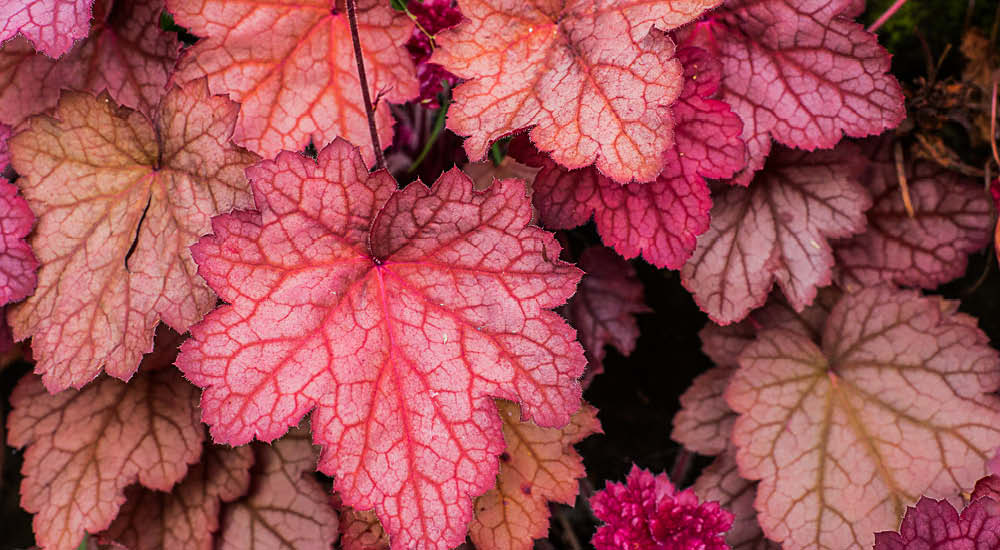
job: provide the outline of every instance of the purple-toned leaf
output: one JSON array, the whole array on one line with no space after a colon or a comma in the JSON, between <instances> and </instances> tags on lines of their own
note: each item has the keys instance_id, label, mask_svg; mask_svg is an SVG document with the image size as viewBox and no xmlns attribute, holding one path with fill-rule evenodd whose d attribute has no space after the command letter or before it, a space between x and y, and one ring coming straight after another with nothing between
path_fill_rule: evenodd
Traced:
<instances>
[{"instance_id":1,"label":"purple-toned leaf","mask_svg":"<svg viewBox=\"0 0 1000 550\"><path fill-rule=\"evenodd\" d=\"M753 309L763 304L774 283L778 284L794 309L801 310L814 301L818 288L831 282L834 259L828 239L845 237L863 231L866 221L864 213L871 205L871 197L858 182L859 162L853 160L859 153L855 146L845 143L834 149L809 153L784 149L777 149L749 189L738 187L727 188L716 196L710 229L698 239L698 245L682 272L682 282L705 312L718 324L728 324L742 319Z\"/></svg>"},{"instance_id":2,"label":"purple-toned leaf","mask_svg":"<svg viewBox=\"0 0 1000 550\"><path fill-rule=\"evenodd\" d=\"M921 497L914 507L907 507L906 513L898 532L880 532L875 535L875 550L987 550L1000 548L1000 503L990 498L981 498L972 502L959 514L950 502L925 497Z\"/></svg>"},{"instance_id":3,"label":"purple-toned leaf","mask_svg":"<svg viewBox=\"0 0 1000 550\"><path fill-rule=\"evenodd\" d=\"M833 147L844 134L855 137L877 134L900 123L905 115L902 91L897 81L889 74L890 54L877 43L877 37L850 19L858 14L857 0L728 0L723 6L680 33L681 44L704 47L722 61L721 99L730 105L743 121L743 136L748 148L748 166L736 181L746 186L756 171L762 168L771 149L771 138L784 145L808 150Z\"/></svg>"},{"instance_id":4,"label":"purple-toned leaf","mask_svg":"<svg viewBox=\"0 0 1000 550\"><path fill-rule=\"evenodd\" d=\"M908 190L914 214L911 218L906 211L893 157L891 139L878 139L867 144L872 161L863 179L874 199L874 205L868 212L868 230L849 239L835 244L839 281L847 288L873 285L883 282L932 289L965 273L969 253L980 249L990 242L993 226L993 211L989 196L980 183L927 161L910 161L905 166Z\"/></svg>"}]
</instances>

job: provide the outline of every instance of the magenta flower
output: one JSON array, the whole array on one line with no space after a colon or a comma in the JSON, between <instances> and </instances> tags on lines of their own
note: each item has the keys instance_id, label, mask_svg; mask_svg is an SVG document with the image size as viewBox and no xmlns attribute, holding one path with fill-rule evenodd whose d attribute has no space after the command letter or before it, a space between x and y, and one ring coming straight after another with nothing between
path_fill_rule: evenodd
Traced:
<instances>
[{"instance_id":1,"label":"magenta flower","mask_svg":"<svg viewBox=\"0 0 1000 550\"><path fill-rule=\"evenodd\" d=\"M597 550L721 550L730 548L723 539L732 524L734 515L720 507L717 502L698 503L696 495L689 488L678 493L665 474L654 476L648 471L633 465L625 484L610 483L591 498L590 503L597 517L606 523L597 530L592 542Z\"/></svg>"},{"instance_id":2,"label":"magenta flower","mask_svg":"<svg viewBox=\"0 0 1000 550\"><path fill-rule=\"evenodd\" d=\"M421 2L408 2L408 10L415 16L423 31L415 27L411 37L406 46L415 65L420 83L420 96L418 101L432 108L437 108L437 95L442 89L442 80L447 81L452 86L458 82L458 77L444 69L440 65L428 62L433 50L431 40L424 31L433 35L460 22L462 17L461 13L453 0L425 0Z\"/></svg>"}]
</instances>

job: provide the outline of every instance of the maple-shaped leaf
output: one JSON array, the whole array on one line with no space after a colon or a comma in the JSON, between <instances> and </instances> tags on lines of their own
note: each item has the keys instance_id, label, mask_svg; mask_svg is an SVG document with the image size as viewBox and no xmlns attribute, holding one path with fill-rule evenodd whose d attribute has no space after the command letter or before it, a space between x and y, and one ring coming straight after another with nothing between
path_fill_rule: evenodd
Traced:
<instances>
[{"instance_id":1,"label":"maple-shaped leaf","mask_svg":"<svg viewBox=\"0 0 1000 550\"><path fill-rule=\"evenodd\" d=\"M97 0L94 5L95 22L89 36L58 60L36 53L24 39L14 39L0 48L0 122L16 125L30 116L56 106L62 88L97 93L107 91L114 101L153 117L156 106L167 91L167 80L179 55L180 47L176 34L163 31L158 24L164 8L164 0Z\"/></svg>"},{"instance_id":2,"label":"maple-shaped leaf","mask_svg":"<svg viewBox=\"0 0 1000 550\"><path fill-rule=\"evenodd\" d=\"M125 500L125 488L135 482L152 489L167 491L186 474L189 464L196 462L201 454L204 431L198 419L198 391L169 366L175 356L177 337L164 330L158 336L158 352L147 357L139 373L127 384L105 376L81 391L69 390L51 395L36 375L28 373L18 384L11 396L12 411L8 420L8 444L17 448L27 447L22 468L21 507L35 515L33 522L36 539L42 547L75 548L87 532L96 533L109 527Z\"/></svg>"},{"instance_id":3,"label":"maple-shaped leaf","mask_svg":"<svg viewBox=\"0 0 1000 550\"><path fill-rule=\"evenodd\" d=\"M570 326L552 311L574 292L581 271L558 260L559 247L552 235L529 225L530 205L522 182L503 179L481 193L457 168L443 175L430 189L416 181L401 191L385 170L370 175L357 149L338 139L312 159L289 151L247 169L259 213L238 212L213 218L213 233L192 247L201 274L227 304L193 327L177 363L191 381L203 387L203 416L216 440L233 444L277 438L312 409L313 440L324 448L318 469L332 476L345 505L364 510L374 507L395 548L451 548L462 542L472 513L471 498L493 486L503 439L493 397L520 401L527 417L546 427L564 425L579 405L583 353Z\"/></svg>"},{"instance_id":4,"label":"maple-shaped leaf","mask_svg":"<svg viewBox=\"0 0 1000 550\"><path fill-rule=\"evenodd\" d=\"M799 311L814 301L818 287L831 283L834 258L828 239L846 237L864 230L866 221L864 213L871 205L871 197L858 182L858 163L851 160L860 153L852 144L844 143L835 149L809 153L784 149L776 150L749 189L738 187L728 188L714 197L710 229L699 237L697 248L681 272L683 284L693 295L700 308L719 324L728 324L742 319L753 309L763 304L774 283L778 284L791 305Z\"/></svg>"},{"instance_id":5,"label":"maple-shaped leaf","mask_svg":"<svg viewBox=\"0 0 1000 550\"><path fill-rule=\"evenodd\" d=\"M200 462L190 467L187 476L169 492L150 490L137 485L130 486L125 492L126 500L114 522L101 536L119 542L131 550L155 550L175 548L198 550L210 550L214 547L213 533L219 529L221 502L232 501L246 494L250 488L250 469L254 461L251 449L247 446L234 448L208 444L204 449Z\"/></svg>"},{"instance_id":6,"label":"maple-shaped leaf","mask_svg":"<svg viewBox=\"0 0 1000 550\"><path fill-rule=\"evenodd\" d=\"M338 516L330 501L328 493L311 474L315 468L317 455L309 440L308 431L297 429L270 445L254 445L255 462L252 472L251 493L223 507L222 526L217 547L223 550L242 550L253 548L330 549L338 537Z\"/></svg>"},{"instance_id":7,"label":"maple-shaped leaf","mask_svg":"<svg viewBox=\"0 0 1000 550\"><path fill-rule=\"evenodd\" d=\"M725 400L740 416L732 428L740 474L759 482L755 507L765 534L788 550L807 548L870 549L874 532L897 526L905 507L923 494L933 497L954 495L980 478L1000 436L1000 398L990 394L1000 388L1000 359L971 317L956 312L957 304L912 292L879 287L844 296L832 309L818 341L792 330L776 329L764 331L740 355L740 365L726 391Z\"/></svg>"},{"instance_id":8,"label":"maple-shaped leaf","mask_svg":"<svg viewBox=\"0 0 1000 550\"><path fill-rule=\"evenodd\" d=\"M455 88L448 114L448 129L467 137L464 148L473 161L481 159L492 141L529 126L531 142L570 170L596 163L596 170L618 182L653 181L665 165L661 153L672 145L673 122L669 107L679 96L682 86L682 67L674 55L674 43L662 32L691 21L707 9L719 4L719 0L609 1L538 2L467 0L460 2L465 21L437 36L439 47L430 60L467 81Z\"/></svg>"},{"instance_id":9,"label":"maple-shaped leaf","mask_svg":"<svg viewBox=\"0 0 1000 550\"><path fill-rule=\"evenodd\" d=\"M0 308L9 303L22 300L31 294L35 289L37 280L36 273L38 262L25 239L31 231L35 218L26 201L18 193L17 187L0 176Z\"/></svg>"},{"instance_id":10,"label":"maple-shaped leaf","mask_svg":"<svg viewBox=\"0 0 1000 550\"><path fill-rule=\"evenodd\" d=\"M180 61L178 79L188 80L205 76L213 93L226 94L242 104L234 141L270 159L281 150L300 150L312 141L319 148L340 136L351 142L362 144L365 157L371 164L374 156L347 16L342 0L305 0L300 2L245 0L235 4L227 0L167 0L167 4L177 23L204 39L195 44ZM392 142L393 124L388 102L405 102L419 95L418 81L406 45L414 24L384 0L357 0L358 33L363 52L367 80L372 98L379 98L374 115L381 143L385 146Z\"/></svg>"},{"instance_id":11,"label":"maple-shaped leaf","mask_svg":"<svg viewBox=\"0 0 1000 550\"><path fill-rule=\"evenodd\" d=\"M500 470L495 487L475 500L475 517L469 526L469 536L476 548L483 550L528 550L533 547L534 539L545 537L549 529L549 501L572 505L578 493L578 479L585 476L582 459L573 448L574 444L595 433L601 432L596 409L584 404L564 428L543 428L521 419L520 407L510 401L496 401L502 419L506 450L501 456Z\"/></svg>"},{"instance_id":12,"label":"maple-shaped leaf","mask_svg":"<svg viewBox=\"0 0 1000 550\"><path fill-rule=\"evenodd\" d=\"M31 337L39 374L50 391L85 385L103 369L110 375L127 380L135 370L141 356L152 348L153 328L161 320L182 333L216 304L216 297L198 276L188 246L208 231L211 215L251 205L244 170L257 156L229 143L238 106L224 97L210 96L203 80L173 89L163 100L154 123L140 113L116 106L108 97L70 92L64 93L54 115L32 118L27 129L11 139L14 168L24 177L18 183L40 221L30 240L41 261L38 289L32 297L12 308L9 318L17 340Z\"/></svg>"},{"instance_id":13,"label":"maple-shaped leaf","mask_svg":"<svg viewBox=\"0 0 1000 550\"><path fill-rule=\"evenodd\" d=\"M603 372L603 360L606 354L605 346L612 345L625 357L632 353L639 335L639 328L634 315L651 311L644 303L643 286L633 267L610 249L595 246L586 249L580 255L579 266L586 274L580 283L578 291L569 301L563 311L572 326L577 329L588 359L588 370L583 383L585 387L595 375Z\"/></svg>"},{"instance_id":14,"label":"maple-shaped leaf","mask_svg":"<svg viewBox=\"0 0 1000 550\"><path fill-rule=\"evenodd\" d=\"M932 289L965 273L968 256L988 244L992 235L993 211L989 195L975 181L926 161L913 161L905 164L908 194L913 210L912 218L906 210L892 151L892 139L881 139L869 145L873 159L864 180L874 199L874 205L868 213L868 230L835 245L839 280L848 287L872 286L881 282Z\"/></svg>"},{"instance_id":15,"label":"maple-shaped leaf","mask_svg":"<svg viewBox=\"0 0 1000 550\"><path fill-rule=\"evenodd\" d=\"M602 175L592 167L568 171L534 148L526 136L517 136L510 145L510 154L522 162L542 169L536 178L533 199L544 226L557 229L568 229L585 223L592 215L604 243L626 258L642 255L647 261L659 267L680 268L690 255L696 244L696 237L708 228L711 202L705 178L728 178L743 165L743 144L740 138L741 123L724 103L711 99L718 85L719 64L699 48L681 48L676 55L684 65L684 88L673 108L676 125L674 129L675 145L663 153L665 168L653 183L622 185Z\"/></svg>"},{"instance_id":16,"label":"maple-shaped leaf","mask_svg":"<svg viewBox=\"0 0 1000 550\"><path fill-rule=\"evenodd\" d=\"M705 19L683 30L680 37L681 44L704 47L722 61L721 99L730 105L743 121L743 136L748 148L748 166L736 180L745 186L764 165L771 148L771 138L787 146L809 150L834 147L844 134L855 137L878 134L899 124L905 116L904 99L899 83L889 74L890 54L877 43L877 37L850 19L857 15L856 0L727 0L724 5Z\"/></svg>"},{"instance_id":17,"label":"maple-shaped leaf","mask_svg":"<svg viewBox=\"0 0 1000 550\"><path fill-rule=\"evenodd\" d=\"M756 493L756 482L747 480L740 476L735 457L735 449L730 445L726 445L726 450L713 461L694 482L692 489L702 501L715 501L724 509L733 514L733 525L726 534L726 542L732 550L779 550L781 546L765 537L757 520L757 513L753 506ZM728 442L729 433L722 434L723 443Z\"/></svg>"},{"instance_id":18,"label":"maple-shaped leaf","mask_svg":"<svg viewBox=\"0 0 1000 550\"><path fill-rule=\"evenodd\" d=\"M1000 547L1000 503L990 498L980 498L972 501L960 514L949 501L922 497L915 506L907 507L906 513L898 532L889 531L876 533L874 550L986 550Z\"/></svg>"},{"instance_id":19,"label":"maple-shaped leaf","mask_svg":"<svg viewBox=\"0 0 1000 550\"><path fill-rule=\"evenodd\" d=\"M0 45L19 34L31 42L37 50L52 58L57 58L70 50L75 41L86 36L90 28L91 10L94 0L5 0L0 7Z\"/></svg>"}]
</instances>

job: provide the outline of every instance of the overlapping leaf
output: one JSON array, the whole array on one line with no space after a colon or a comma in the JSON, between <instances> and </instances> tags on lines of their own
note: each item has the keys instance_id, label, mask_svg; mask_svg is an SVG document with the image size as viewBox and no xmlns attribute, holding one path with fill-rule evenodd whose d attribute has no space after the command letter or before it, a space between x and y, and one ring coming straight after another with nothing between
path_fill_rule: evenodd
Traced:
<instances>
[{"instance_id":1,"label":"overlapping leaf","mask_svg":"<svg viewBox=\"0 0 1000 550\"><path fill-rule=\"evenodd\" d=\"M726 450L705 469L691 487L702 501L716 501L725 509L732 513L734 517L732 526L726 534L726 543L734 550L779 550L781 546L765 538L757 520L757 513L753 505L756 494L756 482L747 480L740 476L735 457L735 449L728 444ZM728 434L723 435L728 439Z\"/></svg>"},{"instance_id":2,"label":"overlapping leaf","mask_svg":"<svg viewBox=\"0 0 1000 550\"><path fill-rule=\"evenodd\" d=\"M127 384L105 376L81 391L69 390L50 396L36 375L28 374L20 382L11 396L12 409L8 424L8 445L26 448L22 469L21 506L35 515L33 525L36 538L42 547L75 548L87 532L96 533L107 528L118 513L123 501L126 487L135 482L152 489L167 491L186 474L189 464L196 462L201 453L204 431L198 419L198 389L184 381L169 365L176 353L176 337L158 336L160 350L145 360L139 373Z\"/></svg>"},{"instance_id":3,"label":"overlapping leaf","mask_svg":"<svg viewBox=\"0 0 1000 550\"><path fill-rule=\"evenodd\" d=\"M324 448L318 468L333 477L346 505L363 510L374 507L395 548L451 548L463 541L472 511L470 499L493 486L503 442L493 396L520 401L527 417L546 427L563 425L578 406L584 356L571 328L549 308L560 306L574 291L581 272L557 260L560 249L551 235L529 225L530 207L523 183L506 179L479 193L457 169L445 174L430 189L417 182L400 191L385 171L369 175L358 151L339 139L321 151L317 161L289 152L248 169L260 214L236 213L213 219L213 233L192 248L201 274L227 303L193 327L177 363L189 379L204 388L203 415L216 439L234 444L276 438L313 408L313 439Z\"/></svg>"},{"instance_id":4,"label":"overlapping leaf","mask_svg":"<svg viewBox=\"0 0 1000 550\"><path fill-rule=\"evenodd\" d=\"M112 525L102 534L103 538L117 541L130 550L157 550L175 548L198 550L210 550L214 547L213 533L219 529L221 503L234 500L246 494L250 487L250 469L253 464L253 455L249 447L232 448L208 444L203 451L201 461L190 468L186 477L169 492L155 491L134 484L126 490L126 501Z\"/></svg>"},{"instance_id":5,"label":"overlapping leaf","mask_svg":"<svg viewBox=\"0 0 1000 550\"><path fill-rule=\"evenodd\" d=\"M990 498L982 498L972 501L960 514L949 501L922 497L914 506L908 507L898 533L889 531L876 533L874 550L922 550L926 549L941 550L986 549L1000 547L1000 503Z\"/></svg>"},{"instance_id":6,"label":"overlapping leaf","mask_svg":"<svg viewBox=\"0 0 1000 550\"><path fill-rule=\"evenodd\" d=\"M549 501L572 505L578 493L578 479L585 476L582 460L573 448L574 444L594 433L601 432L594 407L585 404L564 428L544 428L522 420L520 408L516 404L506 401L498 401L497 405L502 419L506 451L501 456L500 470L495 487L475 500L475 517L469 525L469 536L476 548L484 550L528 550L533 547L534 539L545 537L549 529Z\"/></svg>"},{"instance_id":7,"label":"overlapping leaf","mask_svg":"<svg viewBox=\"0 0 1000 550\"><path fill-rule=\"evenodd\" d=\"M36 53L26 40L18 38L6 43L0 50L0 121L14 125L57 104L61 88L98 93L106 90L117 103L139 110L152 118L156 107L167 90L167 79L179 55L180 45L175 34L162 31L159 26L160 15L164 8L164 0L97 0L94 5L95 22L89 36L58 60Z\"/></svg>"},{"instance_id":8,"label":"overlapping leaf","mask_svg":"<svg viewBox=\"0 0 1000 550\"><path fill-rule=\"evenodd\" d=\"M853 0L729 0L705 20L683 30L680 43L703 47L719 57L723 63L721 98L744 120L743 137L748 147L748 165L737 181L745 185L751 181L754 172L763 168L771 147L771 138L785 145L809 150L834 146L844 134L855 137L877 134L900 123L905 115L902 91L895 78L888 74L890 54L877 44L877 37L850 19L859 13Z\"/></svg>"},{"instance_id":9,"label":"overlapping leaf","mask_svg":"<svg viewBox=\"0 0 1000 550\"><path fill-rule=\"evenodd\" d=\"M846 142L833 150L809 153L782 149L775 152L749 189L731 187L716 196L710 229L700 237L693 255L682 271L682 281L702 309L717 323L728 324L742 319L753 309L762 306L775 281L796 311L812 303L818 288L831 282L834 257L827 239L850 236L863 230L866 222L864 213L871 205L871 197L857 181L860 170L857 148Z\"/></svg>"},{"instance_id":10,"label":"overlapping leaf","mask_svg":"<svg viewBox=\"0 0 1000 550\"><path fill-rule=\"evenodd\" d=\"M9 164L10 159L9 156L9 148L7 141L11 135L11 128L8 126L0 123L0 177L4 176L4 172Z\"/></svg>"},{"instance_id":11,"label":"overlapping leaf","mask_svg":"<svg viewBox=\"0 0 1000 550\"><path fill-rule=\"evenodd\" d=\"M9 303L22 300L34 291L37 280L36 272L38 262L25 240L32 228L35 218L24 199L18 193L17 187L0 177L0 309Z\"/></svg>"},{"instance_id":12,"label":"overlapping leaf","mask_svg":"<svg viewBox=\"0 0 1000 550\"><path fill-rule=\"evenodd\" d=\"M818 342L798 332L780 329L764 331L740 354L740 366L725 392L727 402L740 416L732 429L740 473L759 482L755 504L764 533L788 550L804 548L868 549L874 542L873 532L896 528L905 507L923 494L933 497L954 495L980 478L1000 436L1000 398L990 394L1000 387L1000 360L972 318L955 312L955 305L941 299L880 287L845 296L834 306Z\"/></svg>"},{"instance_id":13,"label":"overlapping leaf","mask_svg":"<svg viewBox=\"0 0 1000 550\"><path fill-rule=\"evenodd\" d=\"M184 331L216 304L216 296L197 276L188 246L209 230L209 218L218 212L251 205L243 169L257 157L229 143L238 106L224 97L209 96L204 82L194 82L171 91L160 106L155 124L138 112L116 107L107 96L96 97L82 93L64 93L53 118L44 115L31 119L28 129L11 139L13 166L24 177L18 182L40 221L30 240L41 261L38 289L32 297L12 308L9 317L16 339L32 338L37 370L50 391L85 385L103 369L113 376L127 380L137 368L141 356L152 348L153 329L161 319L178 331Z\"/></svg>"},{"instance_id":14,"label":"overlapping leaf","mask_svg":"<svg viewBox=\"0 0 1000 550\"><path fill-rule=\"evenodd\" d=\"M269 159L282 149L300 150L311 141L320 148L338 136L363 146L365 157L370 162L374 158L348 20L341 0L307 0L296 3L249 0L235 3L224 0L168 0L168 7L178 23L205 39L194 45L181 62L179 79L188 80L205 76L213 93L227 94L242 105L234 140ZM364 54L366 74L372 98L380 98L374 116L382 145L392 142L393 123L387 102L404 102L417 96L420 91L412 62L405 47L413 26L409 19L382 0L358 0L357 5L359 36Z\"/></svg>"},{"instance_id":15,"label":"overlapping leaf","mask_svg":"<svg viewBox=\"0 0 1000 550\"><path fill-rule=\"evenodd\" d=\"M460 4L466 20L439 36L439 47L430 60L468 81L455 88L448 116L448 128L466 137L465 148L471 160L482 159L491 141L529 126L531 141L560 164L572 170L592 164L603 174L621 183L653 181L665 165L661 153L672 145L673 118L668 107L678 98L682 87L682 68L674 56L673 42L662 33L690 21L719 2L715 0L672 0L668 2L610 1L536 2L467 0Z\"/></svg>"},{"instance_id":16,"label":"overlapping leaf","mask_svg":"<svg viewBox=\"0 0 1000 550\"><path fill-rule=\"evenodd\" d=\"M29 40L37 50L52 58L58 58L70 49L75 41L86 36L90 27L91 11L94 0L5 0L0 7L0 45L19 34Z\"/></svg>"},{"instance_id":17,"label":"overlapping leaf","mask_svg":"<svg viewBox=\"0 0 1000 550\"><path fill-rule=\"evenodd\" d=\"M640 255L658 267L680 268L690 255L696 244L696 237L708 228L711 202L704 178L722 178L731 176L743 166L743 145L740 139L740 121L725 104L711 99L717 87L719 75L718 63L696 48L683 48L676 53L684 65L685 77L682 94L673 107L676 124L674 129L675 145L662 154L666 168L653 183L623 185L600 175L594 167L567 171L530 145L526 136L520 136L511 143L510 154L529 165L540 167L533 200L545 227L567 229L583 224L593 215L603 242L628 259Z\"/></svg>"},{"instance_id":18,"label":"overlapping leaf","mask_svg":"<svg viewBox=\"0 0 1000 550\"><path fill-rule=\"evenodd\" d=\"M606 355L605 346L610 345L626 356L632 353L639 335L639 328L635 318L636 314L650 312L643 299L643 286L632 266L607 248L591 246L580 255L579 266L586 273L577 292L564 307L564 314L572 326L577 329L588 358L588 372L585 378L584 386L597 374L603 372L603 359Z\"/></svg>"},{"instance_id":19,"label":"overlapping leaf","mask_svg":"<svg viewBox=\"0 0 1000 550\"><path fill-rule=\"evenodd\" d=\"M293 430L286 436L270 445L254 446L255 463L252 473L252 490L250 494L224 507L218 547L222 550L244 550L250 548L276 548L329 549L338 537L338 518L326 491L312 475L316 461L316 453L309 441L308 433L303 430Z\"/></svg>"},{"instance_id":20,"label":"overlapping leaf","mask_svg":"<svg viewBox=\"0 0 1000 550\"><path fill-rule=\"evenodd\" d=\"M892 154L892 139L882 139L866 144L873 159L863 179L874 198L874 205L868 213L868 230L834 246L839 278L844 285L858 287L887 282L902 286L912 286L932 289L965 273L969 253L982 249L990 240L993 221L993 212L989 195L976 182L926 161L908 162L905 166L908 193L913 210L912 218L906 210Z\"/></svg>"}]
</instances>

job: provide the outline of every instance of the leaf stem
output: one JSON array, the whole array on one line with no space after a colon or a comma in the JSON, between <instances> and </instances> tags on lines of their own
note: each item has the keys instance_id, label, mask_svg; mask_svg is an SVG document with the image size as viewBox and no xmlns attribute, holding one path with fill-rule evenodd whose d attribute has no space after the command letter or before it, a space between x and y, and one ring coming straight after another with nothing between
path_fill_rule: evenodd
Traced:
<instances>
[{"instance_id":1,"label":"leaf stem","mask_svg":"<svg viewBox=\"0 0 1000 550\"><path fill-rule=\"evenodd\" d=\"M385 160L378 136L374 111L369 90L359 36L354 0L346 0L349 23L351 32L361 88L373 146L375 151L376 163L375 170L385 168Z\"/></svg>"},{"instance_id":2,"label":"leaf stem","mask_svg":"<svg viewBox=\"0 0 1000 550\"><path fill-rule=\"evenodd\" d=\"M896 0L880 17L867 28L867 31L873 33L875 32L905 4L907 0Z\"/></svg>"}]
</instances>

